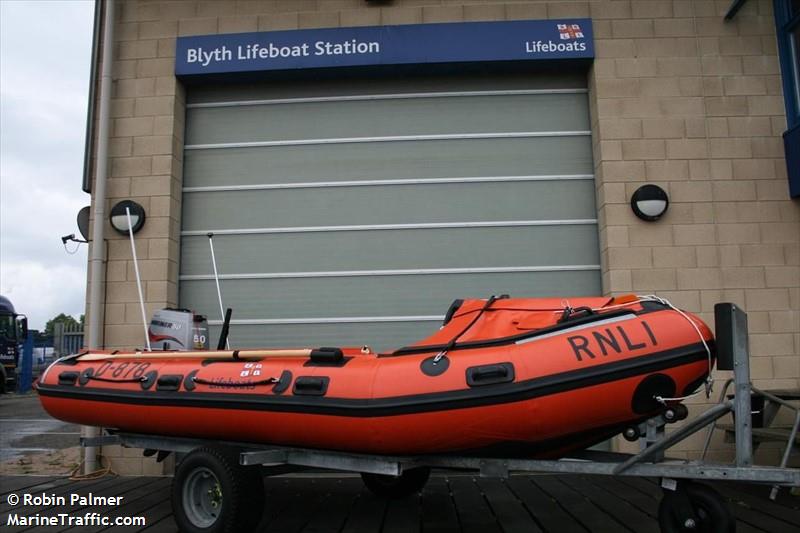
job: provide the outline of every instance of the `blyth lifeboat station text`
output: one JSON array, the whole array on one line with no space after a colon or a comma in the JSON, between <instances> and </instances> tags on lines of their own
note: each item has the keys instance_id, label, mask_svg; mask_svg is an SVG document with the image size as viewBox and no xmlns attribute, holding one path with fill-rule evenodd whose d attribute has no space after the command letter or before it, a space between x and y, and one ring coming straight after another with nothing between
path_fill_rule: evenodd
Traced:
<instances>
[{"instance_id":1,"label":"blyth lifeboat station text","mask_svg":"<svg viewBox=\"0 0 800 533\"><path fill-rule=\"evenodd\" d=\"M380 43L375 41L364 42L353 39L344 42L317 41L313 43L306 43L281 46L270 42L266 44L254 43L237 46L235 50L224 45L208 50L200 47L186 49L186 63L199 63L204 67L212 63L246 60L317 56L380 54Z\"/></svg>"}]
</instances>

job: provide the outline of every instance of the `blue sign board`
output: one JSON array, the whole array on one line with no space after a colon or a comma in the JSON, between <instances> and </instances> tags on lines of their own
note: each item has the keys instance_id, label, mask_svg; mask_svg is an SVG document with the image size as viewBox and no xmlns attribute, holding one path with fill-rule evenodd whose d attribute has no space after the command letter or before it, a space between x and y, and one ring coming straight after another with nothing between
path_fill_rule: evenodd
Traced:
<instances>
[{"instance_id":1,"label":"blue sign board","mask_svg":"<svg viewBox=\"0 0 800 533\"><path fill-rule=\"evenodd\" d=\"M176 76L231 73L247 73L302 69L391 65L569 59L590 59L595 57L591 19L556 19L548 20L429 24L280 31L179 37L176 46Z\"/></svg>"}]
</instances>

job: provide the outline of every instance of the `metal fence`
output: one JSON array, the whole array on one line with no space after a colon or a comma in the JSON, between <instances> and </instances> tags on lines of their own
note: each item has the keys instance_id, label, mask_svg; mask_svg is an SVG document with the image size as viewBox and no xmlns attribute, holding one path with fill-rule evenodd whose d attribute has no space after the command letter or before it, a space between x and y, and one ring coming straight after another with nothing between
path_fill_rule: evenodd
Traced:
<instances>
[{"instance_id":1,"label":"metal fence","mask_svg":"<svg viewBox=\"0 0 800 533\"><path fill-rule=\"evenodd\" d=\"M54 324L53 337L53 346L56 356L62 356L80 352L84 345L84 334L83 327L79 324L72 324L60 322Z\"/></svg>"}]
</instances>

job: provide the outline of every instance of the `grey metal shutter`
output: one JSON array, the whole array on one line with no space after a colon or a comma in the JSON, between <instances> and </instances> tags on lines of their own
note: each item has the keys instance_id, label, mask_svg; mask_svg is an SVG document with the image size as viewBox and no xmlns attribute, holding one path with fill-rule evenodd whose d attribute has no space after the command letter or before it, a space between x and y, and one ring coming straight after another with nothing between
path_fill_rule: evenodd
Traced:
<instances>
[{"instance_id":1,"label":"grey metal shutter","mask_svg":"<svg viewBox=\"0 0 800 533\"><path fill-rule=\"evenodd\" d=\"M213 339L220 326L207 234L213 232L224 303L235 310L231 338L236 347L264 346L369 345L382 350L412 342L436 329L452 299L508 293L514 296L581 296L601 293L588 102L583 76L551 75L380 81L358 80L194 88L188 92L181 243L180 304L210 316Z\"/></svg>"}]
</instances>

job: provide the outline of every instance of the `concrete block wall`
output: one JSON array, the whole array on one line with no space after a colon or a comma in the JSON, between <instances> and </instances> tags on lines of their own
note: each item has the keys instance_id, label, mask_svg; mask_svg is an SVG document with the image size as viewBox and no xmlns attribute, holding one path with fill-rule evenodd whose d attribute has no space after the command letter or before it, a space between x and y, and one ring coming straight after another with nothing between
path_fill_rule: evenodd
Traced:
<instances>
[{"instance_id":1,"label":"concrete block wall","mask_svg":"<svg viewBox=\"0 0 800 533\"><path fill-rule=\"evenodd\" d=\"M730 3L709 1L640 2L614 1L591 3L598 52L591 78L595 120L594 138L604 289L611 293L656 293L713 324L713 304L722 301L734 301L749 313L753 384L763 388L797 388L800 366L800 203L789 198L781 135L786 127L771 1L748 1L732 22L722 20ZM671 202L667 215L656 224L637 221L629 206L631 194L644 182L658 184L668 192ZM698 456L705 435L698 435L677 448L690 458ZM720 438L715 440L716 456L730 456ZM701 396L690 400L696 413L707 401ZM776 459L776 447L764 446L761 454ZM729 375L716 371L718 388Z\"/></svg>"},{"instance_id":2,"label":"concrete block wall","mask_svg":"<svg viewBox=\"0 0 800 533\"><path fill-rule=\"evenodd\" d=\"M133 23L129 22L130 12L159 14L158 3L117 1L117 21L114 37L114 55L106 213L120 200L131 199L142 205L146 213L146 223L136 235L136 248L143 288L147 316L157 309L178 304L177 279L178 275L183 138L184 96L183 88L174 77L175 32L165 22L156 19ZM127 235L117 234L106 220L107 251L103 341L109 349L141 347L144 343L131 249ZM185 3L173 2L173 10Z\"/></svg>"},{"instance_id":3,"label":"concrete block wall","mask_svg":"<svg viewBox=\"0 0 800 533\"><path fill-rule=\"evenodd\" d=\"M118 0L115 36L109 192L108 206L128 197L144 205L148 219L137 238L148 311L177 304L184 108L184 88L173 76L176 37L182 35L346 26L574 17L592 17L595 31L596 59L588 74L604 290L607 294L656 293L712 322L714 303L733 300L749 312L752 337L752 373L757 387L797 387L800 383L800 202L789 199L781 136L785 122L771 0L749 0L732 22L723 21L729 0L608 0L580 1L400 0L368 3L361 0L174 0ZM104 341L108 348L132 348L143 343L129 243L109 229ZM670 193L669 213L656 224L636 220L628 205L632 192L643 183L657 183ZM699 436L679 448L687 457L697 456L701 445ZM715 441L716 455L729 455L729 447ZM706 402L703 397L692 400L694 412ZM767 457L774 459L775 450L765 447ZM717 371L718 382L728 376Z\"/></svg>"}]
</instances>

